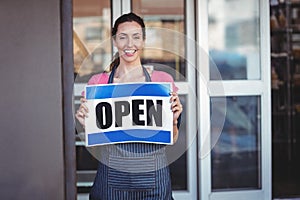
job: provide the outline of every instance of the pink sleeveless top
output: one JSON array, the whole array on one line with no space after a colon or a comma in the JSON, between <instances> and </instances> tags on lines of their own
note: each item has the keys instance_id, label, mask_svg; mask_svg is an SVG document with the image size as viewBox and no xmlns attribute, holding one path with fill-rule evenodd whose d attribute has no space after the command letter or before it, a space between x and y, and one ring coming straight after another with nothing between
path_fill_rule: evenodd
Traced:
<instances>
[{"instance_id":1,"label":"pink sleeveless top","mask_svg":"<svg viewBox=\"0 0 300 200\"><path fill-rule=\"evenodd\" d=\"M156 71L154 70L151 75L151 81L154 82L168 82L172 83L173 91L176 92L178 91L178 88L174 83L173 77L169 74L165 72L161 71ZM99 74L93 75L88 82L88 85L102 84L106 84L108 83L109 75L106 73L101 73Z\"/></svg>"}]
</instances>

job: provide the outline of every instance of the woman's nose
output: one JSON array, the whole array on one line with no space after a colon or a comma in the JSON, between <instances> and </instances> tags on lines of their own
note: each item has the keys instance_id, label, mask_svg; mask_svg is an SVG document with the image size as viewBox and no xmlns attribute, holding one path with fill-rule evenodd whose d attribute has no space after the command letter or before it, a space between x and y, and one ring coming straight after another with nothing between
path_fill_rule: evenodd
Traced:
<instances>
[{"instance_id":1,"label":"woman's nose","mask_svg":"<svg viewBox=\"0 0 300 200\"><path fill-rule=\"evenodd\" d=\"M128 47L132 47L133 45L133 39L132 38L128 38L127 45Z\"/></svg>"}]
</instances>

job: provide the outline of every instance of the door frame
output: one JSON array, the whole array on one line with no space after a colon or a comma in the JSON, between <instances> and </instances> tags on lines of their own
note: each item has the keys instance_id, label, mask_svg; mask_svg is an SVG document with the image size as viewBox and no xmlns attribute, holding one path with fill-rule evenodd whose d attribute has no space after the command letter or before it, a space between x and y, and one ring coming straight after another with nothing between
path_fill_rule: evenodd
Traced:
<instances>
[{"instance_id":1,"label":"door frame","mask_svg":"<svg viewBox=\"0 0 300 200\"><path fill-rule=\"evenodd\" d=\"M271 175L271 127L271 97L270 46L269 13L269 1L259 1L260 31L260 66L261 78L257 80L217 81L209 81L209 63L207 56L209 51L208 38L208 0L198 0L196 7L197 40L204 51L197 51L197 61L200 73L204 79L198 79L197 87L200 100L200 104L198 112L200 121L199 126L200 133L198 146L200 152L203 147L202 141L207 140L205 133L210 132L210 97L242 96L259 96L261 100L260 104L261 118L261 132L260 136L261 154L260 160L261 172L261 189L253 190L218 192L212 192L211 169L211 155L209 154L205 157L198 160L199 166L200 183L198 188L201 200L251 200L255 199L259 200L272 199L271 184L272 186ZM222 84L223 91L216 89Z\"/></svg>"},{"instance_id":2,"label":"door frame","mask_svg":"<svg viewBox=\"0 0 300 200\"><path fill-rule=\"evenodd\" d=\"M72 0L61 0L60 12L61 18L61 55L62 86L63 97L62 101L63 109L63 122L62 120L63 128L63 132L64 168L64 174L65 184L64 188L65 194L65 199L69 200L73 199L77 199L76 174L76 158L75 135L74 133L75 129L73 107L73 97L74 75L74 68L71 66L74 66L73 59L73 20L72 16L73 8Z\"/></svg>"}]
</instances>

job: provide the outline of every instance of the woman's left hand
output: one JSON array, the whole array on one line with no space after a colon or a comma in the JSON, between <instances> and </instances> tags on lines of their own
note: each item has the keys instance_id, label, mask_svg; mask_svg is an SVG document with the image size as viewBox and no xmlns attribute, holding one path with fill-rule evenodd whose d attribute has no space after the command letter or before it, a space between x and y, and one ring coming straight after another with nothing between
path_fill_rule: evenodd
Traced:
<instances>
[{"instance_id":1,"label":"woman's left hand","mask_svg":"<svg viewBox=\"0 0 300 200\"><path fill-rule=\"evenodd\" d=\"M171 109L173 113L173 123L174 125L178 123L178 118L183 110L183 107L181 103L177 93L176 92L172 92L170 93L171 95L170 102L172 103L171 105Z\"/></svg>"}]
</instances>

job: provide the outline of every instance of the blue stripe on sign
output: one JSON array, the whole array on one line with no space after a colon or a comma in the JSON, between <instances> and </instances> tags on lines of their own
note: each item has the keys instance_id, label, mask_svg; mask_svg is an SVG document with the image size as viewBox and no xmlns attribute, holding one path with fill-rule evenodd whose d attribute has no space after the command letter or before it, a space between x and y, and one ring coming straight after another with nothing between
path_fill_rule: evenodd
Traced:
<instances>
[{"instance_id":1,"label":"blue stripe on sign","mask_svg":"<svg viewBox=\"0 0 300 200\"><path fill-rule=\"evenodd\" d=\"M106 144L110 143L125 142L146 142L157 143L170 144L171 140L171 136L170 131L153 130L141 129L132 129L128 130L122 130L106 132L88 134L88 145ZM141 137L141 133L142 135L144 137Z\"/></svg>"},{"instance_id":2,"label":"blue stripe on sign","mask_svg":"<svg viewBox=\"0 0 300 200\"><path fill-rule=\"evenodd\" d=\"M104 85L90 86L86 87L86 99L95 99L114 98L132 96L156 96L165 97L170 96L170 90L171 92L170 85L168 84L156 83L147 84L141 83L138 83L134 84L118 84L114 85L110 84L108 85Z\"/></svg>"}]
</instances>

